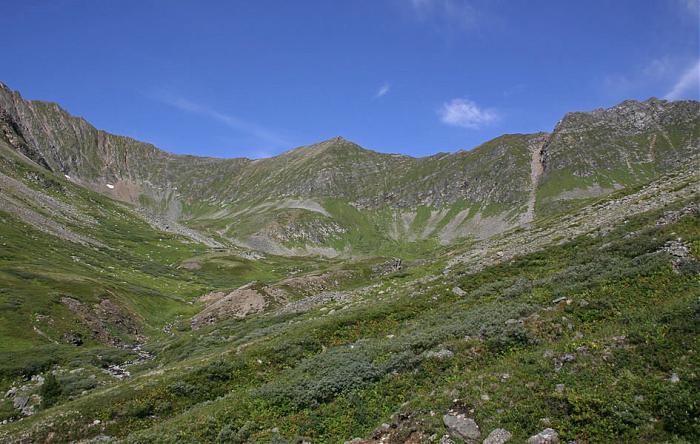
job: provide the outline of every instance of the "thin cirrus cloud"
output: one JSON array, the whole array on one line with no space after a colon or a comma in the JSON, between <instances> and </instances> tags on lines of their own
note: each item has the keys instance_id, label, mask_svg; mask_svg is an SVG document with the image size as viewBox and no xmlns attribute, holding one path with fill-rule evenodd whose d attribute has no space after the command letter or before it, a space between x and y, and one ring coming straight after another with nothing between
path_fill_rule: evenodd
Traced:
<instances>
[{"instance_id":1,"label":"thin cirrus cloud","mask_svg":"<svg viewBox=\"0 0 700 444\"><path fill-rule=\"evenodd\" d=\"M384 96L390 91L391 87L390 83L384 82L386 83L382 84L375 94L373 98L377 99Z\"/></svg>"},{"instance_id":2,"label":"thin cirrus cloud","mask_svg":"<svg viewBox=\"0 0 700 444\"><path fill-rule=\"evenodd\" d=\"M409 0L410 6L415 16L420 20L424 22L430 22L442 29L452 30L463 29L461 30L470 29L476 26L478 22L478 13L468 0Z\"/></svg>"},{"instance_id":3,"label":"thin cirrus cloud","mask_svg":"<svg viewBox=\"0 0 700 444\"><path fill-rule=\"evenodd\" d=\"M697 99L700 95L700 60L697 60L694 64L686 69L678 78L665 96L665 99L670 100L676 100L684 98L692 98Z\"/></svg>"},{"instance_id":4,"label":"thin cirrus cloud","mask_svg":"<svg viewBox=\"0 0 700 444\"><path fill-rule=\"evenodd\" d=\"M641 89L646 88L656 83L665 81L673 72L675 68L676 62L668 57L661 57L649 61L634 71L622 74L619 73L607 75L604 80L604 86L608 91L617 95L629 95Z\"/></svg>"},{"instance_id":5,"label":"thin cirrus cloud","mask_svg":"<svg viewBox=\"0 0 700 444\"><path fill-rule=\"evenodd\" d=\"M205 105L200 104L179 96L165 93L154 96L157 100L163 103L179 110L203 116L219 122L244 135L253 138L259 143L267 145L271 148L287 147L291 145L289 141L275 133L275 132L255 123L247 121L231 114L223 113Z\"/></svg>"},{"instance_id":6,"label":"thin cirrus cloud","mask_svg":"<svg viewBox=\"0 0 700 444\"><path fill-rule=\"evenodd\" d=\"M617 97L622 96L629 96L642 93L646 94L650 92L658 94L663 87L667 92L662 96L668 100L676 100L684 98L690 98L697 99L700 95L700 60L693 60L689 66L688 61L677 57L666 56L654 59L630 73L609 75L604 79L604 85L607 91Z\"/></svg>"},{"instance_id":7,"label":"thin cirrus cloud","mask_svg":"<svg viewBox=\"0 0 700 444\"><path fill-rule=\"evenodd\" d=\"M700 10L700 1L696 0L680 0L680 1L691 14L697 14Z\"/></svg>"},{"instance_id":8,"label":"thin cirrus cloud","mask_svg":"<svg viewBox=\"0 0 700 444\"><path fill-rule=\"evenodd\" d=\"M484 109L471 100L460 98L456 98L444 103L438 111L441 121L447 125L470 129L478 129L496 122L499 118L497 112L491 109Z\"/></svg>"}]
</instances>

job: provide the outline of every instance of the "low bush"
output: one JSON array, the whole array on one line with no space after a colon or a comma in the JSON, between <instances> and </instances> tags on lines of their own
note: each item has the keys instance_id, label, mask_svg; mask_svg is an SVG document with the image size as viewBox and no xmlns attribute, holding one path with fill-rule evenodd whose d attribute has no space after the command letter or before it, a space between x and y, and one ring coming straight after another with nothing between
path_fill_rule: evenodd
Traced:
<instances>
[{"instance_id":1,"label":"low bush","mask_svg":"<svg viewBox=\"0 0 700 444\"><path fill-rule=\"evenodd\" d=\"M0 422L5 420L9 420L13 419L19 415L19 411L16 409L14 407L12 400L8 399L3 399L5 400L0 401Z\"/></svg>"},{"instance_id":2,"label":"low bush","mask_svg":"<svg viewBox=\"0 0 700 444\"><path fill-rule=\"evenodd\" d=\"M46 408L50 407L58 402L62 398L63 394L62 388L55 375L50 372L45 379L44 383L41 387L40 392L41 397L42 395L42 407Z\"/></svg>"},{"instance_id":3,"label":"low bush","mask_svg":"<svg viewBox=\"0 0 700 444\"><path fill-rule=\"evenodd\" d=\"M216 441L220 443L242 444L247 442L251 435L257 428L254 422L247 421L241 428L233 424L226 424L219 433Z\"/></svg>"}]
</instances>

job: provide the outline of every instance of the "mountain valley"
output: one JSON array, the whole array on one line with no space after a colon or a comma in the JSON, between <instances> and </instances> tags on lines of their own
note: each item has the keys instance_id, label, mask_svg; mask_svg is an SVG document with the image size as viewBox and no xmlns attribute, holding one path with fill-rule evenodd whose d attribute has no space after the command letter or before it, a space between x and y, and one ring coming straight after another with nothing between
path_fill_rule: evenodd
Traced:
<instances>
[{"instance_id":1,"label":"mountain valley","mask_svg":"<svg viewBox=\"0 0 700 444\"><path fill-rule=\"evenodd\" d=\"M568 113L547 133L503 135L471 149L420 157L369 151L341 136L262 159L224 159L172 154L147 143L104 132L52 103L30 100L0 83L0 442L119 442L434 443L697 442L700 436L700 101L629 100L607 109Z\"/></svg>"}]
</instances>

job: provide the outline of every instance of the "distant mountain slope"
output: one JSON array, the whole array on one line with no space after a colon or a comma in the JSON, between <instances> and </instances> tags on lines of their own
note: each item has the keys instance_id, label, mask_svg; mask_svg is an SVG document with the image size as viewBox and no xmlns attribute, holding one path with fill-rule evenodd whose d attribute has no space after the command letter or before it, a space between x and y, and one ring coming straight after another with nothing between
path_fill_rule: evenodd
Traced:
<instances>
[{"instance_id":1,"label":"distant mountain slope","mask_svg":"<svg viewBox=\"0 0 700 444\"><path fill-rule=\"evenodd\" d=\"M645 102L628 101L607 110L567 114L551 133L504 135L471 150L419 158L373 152L339 137L264 159L221 159L174 155L148 144L97 130L83 119L72 116L55 104L25 100L4 85L0 87L0 139L37 164L82 185L219 238L221 242L283 254L349 254L386 249L411 251L434 247L464 237L483 238L567 209L625 186L646 182L684 162L695 161L700 150L700 103L691 101L673 102L651 99Z\"/></svg>"},{"instance_id":2,"label":"distant mountain slope","mask_svg":"<svg viewBox=\"0 0 700 444\"><path fill-rule=\"evenodd\" d=\"M543 149L544 172L538 192L542 209L552 207L552 202L573 200L606 194L616 189L645 182L688 162L697 162L700 151L700 104L695 101L670 102L653 98L643 102L629 100L609 109L600 109L587 113L569 113L558 123Z\"/></svg>"}]
</instances>

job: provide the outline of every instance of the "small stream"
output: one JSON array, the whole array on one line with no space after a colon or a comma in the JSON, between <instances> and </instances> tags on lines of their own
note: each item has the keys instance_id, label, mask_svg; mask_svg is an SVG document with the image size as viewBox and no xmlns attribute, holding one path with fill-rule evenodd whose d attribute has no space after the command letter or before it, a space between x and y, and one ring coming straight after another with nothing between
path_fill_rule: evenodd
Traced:
<instances>
[{"instance_id":1,"label":"small stream","mask_svg":"<svg viewBox=\"0 0 700 444\"><path fill-rule=\"evenodd\" d=\"M138 344L134 346L126 348L137 353L137 357L135 359L129 360L119 364L112 364L103 371L116 379L122 380L127 378L131 375L127 368L134 365L142 364L155 358L154 354L142 349L142 344Z\"/></svg>"}]
</instances>

